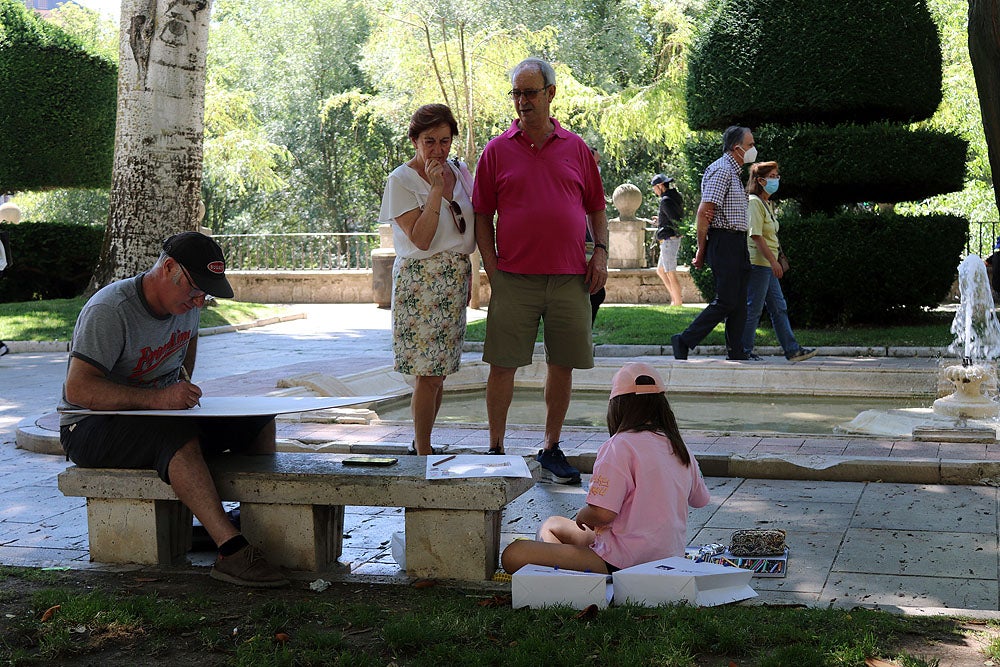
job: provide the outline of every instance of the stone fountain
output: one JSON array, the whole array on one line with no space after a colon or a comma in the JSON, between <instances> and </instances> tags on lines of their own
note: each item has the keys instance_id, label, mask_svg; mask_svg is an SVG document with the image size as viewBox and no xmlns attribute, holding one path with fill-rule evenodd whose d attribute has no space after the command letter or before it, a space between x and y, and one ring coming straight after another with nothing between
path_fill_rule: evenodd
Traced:
<instances>
[{"instance_id":1,"label":"stone fountain","mask_svg":"<svg viewBox=\"0 0 1000 667\"><path fill-rule=\"evenodd\" d=\"M871 410L861 413L852 422L837 427L840 432L898 436L909 432L914 439L945 441L996 441L1000 409L994 397L997 391L996 361L1000 354L1000 323L997 319L988 274L983 260L975 255L969 255L958 265L960 301L951 329L955 337L948 350L960 358L962 363L947 366L942 374L954 387L954 393L934 400L932 409Z\"/></svg>"}]
</instances>

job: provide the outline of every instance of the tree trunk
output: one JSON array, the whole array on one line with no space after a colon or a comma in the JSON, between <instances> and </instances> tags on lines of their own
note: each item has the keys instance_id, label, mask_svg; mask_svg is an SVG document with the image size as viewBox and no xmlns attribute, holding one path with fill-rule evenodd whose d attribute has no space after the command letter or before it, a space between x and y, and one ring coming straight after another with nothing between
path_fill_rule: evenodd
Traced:
<instances>
[{"instance_id":1,"label":"tree trunk","mask_svg":"<svg viewBox=\"0 0 1000 667\"><path fill-rule=\"evenodd\" d=\"M101 256L87 293L92 293L105 284L136 274L152 265L159 254L162 240L177 232L196 229L201 186L206 53L211 0L122 0L117 118L110 210Z\"/></svg>"},{"instance_id":2,"label":"tree trunk","mask_svg":"<svg viewBox=\"0 0 1000 667\"><path fill-rule=\"evenodd\" d=\"M969 19L968 23L969 51L980 102L984 131L988 149L988 156L992 174L995 202L1000 213L1000 0L969 0Z\"/></svg>"}]
</instances>

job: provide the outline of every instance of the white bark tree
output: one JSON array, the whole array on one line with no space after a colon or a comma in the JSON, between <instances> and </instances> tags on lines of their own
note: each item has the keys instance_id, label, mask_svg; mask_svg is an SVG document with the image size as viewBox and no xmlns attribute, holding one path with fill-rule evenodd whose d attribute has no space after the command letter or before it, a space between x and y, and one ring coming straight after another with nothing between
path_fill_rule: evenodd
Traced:
<instances>
[{"instance_id":1,"label":"white bark tree","mask_svg":"<svg viewBox=\"0 0 1000 667\"><path fill-rule=\"evenodd\" d=\"M201 179L206 57L211 0L122 0L117 118L110 210L101 256L90 286L90 293L111 282L141 272L155 261L163 239L177 232L196 229Z\"/></svg>"}]
</instances>

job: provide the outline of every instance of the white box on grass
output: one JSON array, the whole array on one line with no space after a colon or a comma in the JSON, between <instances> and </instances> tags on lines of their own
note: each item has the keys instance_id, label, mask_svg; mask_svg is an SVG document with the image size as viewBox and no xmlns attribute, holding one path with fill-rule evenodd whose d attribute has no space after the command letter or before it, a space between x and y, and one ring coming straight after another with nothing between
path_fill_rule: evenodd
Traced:
<instances>
[{"instance_id":1,"label":"white box on grass","mask_svg":"<svg viewBox=\"0 0 1000 667\"><path fill-rule=\"evenodd\" d=\"M607 608L611 598L606 574L576 571L537 565L526 565L512 575L511 590L513 608L525 607L538 608L550 606L567 606L578 609L584 609L591 605L596 605L600 608Z\"/></svg>"},{"instance_id":2,"label":"white box on grass","mask_svg":"<svg viewBox=\"0 0 1000 667\"><path fill-rule=\"evenodd\" d=\"M699 606L714 606L756 597L757 593L749 586L752 572L738 568L708 563L696 563L683 557L671 557L622 569L613 574L614 604L630 603L645 606L657 606L670 603L685 602Z\"/></svg>"}]
</instances>

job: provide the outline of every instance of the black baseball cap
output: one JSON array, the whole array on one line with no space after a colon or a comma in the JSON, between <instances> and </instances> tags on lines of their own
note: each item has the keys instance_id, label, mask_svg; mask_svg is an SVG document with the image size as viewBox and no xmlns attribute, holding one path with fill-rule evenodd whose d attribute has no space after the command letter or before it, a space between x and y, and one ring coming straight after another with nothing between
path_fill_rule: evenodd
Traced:
<instances>
[{"instance_id":1,"label":"black baseball cap","mask_svg":"<svg viewBox=\"0 0 1000 667\"><path fill-rule=\"evenodd\" d=\"M234 292L225 275L225 261L222 249L212 238L198 232L188 231L168 237L163 244L163 251L181 265L190 275L195 287L213 296L223 298L233 298Z\"/></svg>"},{"instance_id":2,"label":"black baseball cap","mask_svg":"<svg viewBox=\"0 0 1000 667\"><path fill-rule=\"evenodd\" d=\"M658 184L664 184L672 182L674 179L671 177L669 177L662 173L657 173L651 180L651 186L654 186Z\"/></svg>"}]
</instances>

